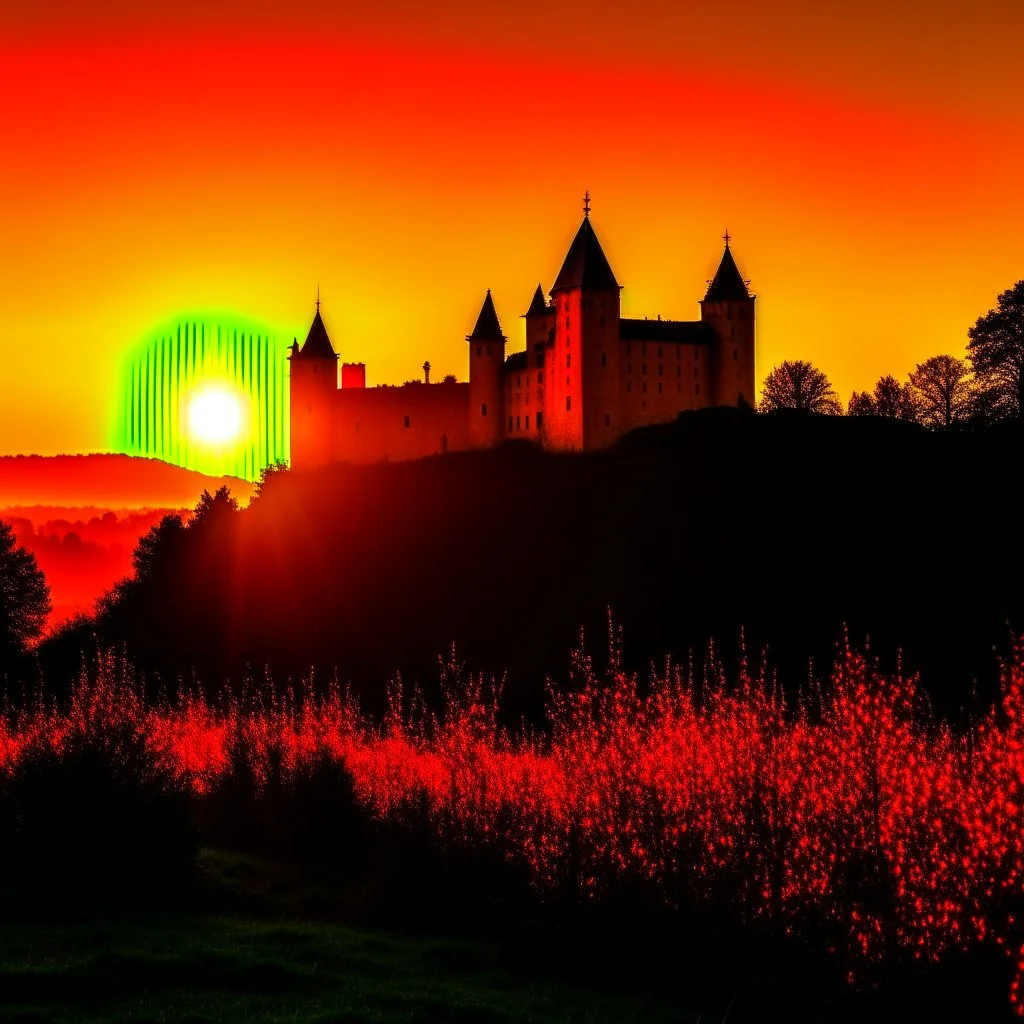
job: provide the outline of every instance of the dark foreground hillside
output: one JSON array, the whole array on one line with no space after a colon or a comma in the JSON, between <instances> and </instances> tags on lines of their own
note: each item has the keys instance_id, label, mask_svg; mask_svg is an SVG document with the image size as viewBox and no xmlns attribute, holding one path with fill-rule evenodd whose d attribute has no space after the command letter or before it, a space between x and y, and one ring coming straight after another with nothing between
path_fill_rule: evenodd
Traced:
<instances>
[{"instance_id":1,"label":"dark foreground hillside","mask_svg":"<svg viewBox=\"0 0 1024 1024\"><path fill-rule=\"evenodd\" d=\"M908 425L867 418L776 418L727 409L684 414L676 424L635 432L614 450L590 455L554 455L515 445L481 453L456 453L415 462L275 475L247 510L213 517L204 529L186 531L152 561L150 579L124 591L99 622L104 637L124 641L141 664L170 676L194 670L208 682L269 664L276 677L333 668L370 698L397 669L426 683L436 681L437 658L453 640L471 669L509 673L506 708L513 714L537 707L546 672L565 679L568 653L581 625L597 658L605 651L609 605L624 628L626 661L642 669L668 652L701 661L708 637L716 638L727 658L735 655L740 626L753 653L768 645L772 662L795 688L806 680L808 656L826 673L843 623L890 664L898 644L945 709L968 707L975 675L985 701L1010 626L1022 627L1024 534L1012 491L1024 446L1016 433L930 434Z\"/></svg>"}]
</instances>

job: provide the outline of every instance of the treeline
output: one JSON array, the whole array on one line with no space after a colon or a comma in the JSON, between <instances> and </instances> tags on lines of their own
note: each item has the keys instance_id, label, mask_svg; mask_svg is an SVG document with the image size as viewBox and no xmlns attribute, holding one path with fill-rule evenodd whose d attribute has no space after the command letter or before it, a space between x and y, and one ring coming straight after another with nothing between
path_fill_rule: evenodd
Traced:
<instances>
[{"instance_id":1,"label":"treeline","mask_svg":"<svg viewBox=\"0 0 1024 1024\"><path fill-rule=\"evenodd\" d=\"M930 357L917 365L904 382L891 375L881 376L871 391L853 391L845 410L850 416L872 416L920 424L936 430L968 426L976 428L1003 421L1020 420L1024 414L1024 280L998 296L998 306L981 317L969 331L966 360L947 354ZM825 373L805 360L784 361L773 369L764 382L760 407L764 411L787 409L830 415L842 415L844 407Z\"/></svg>"}]
</instances>

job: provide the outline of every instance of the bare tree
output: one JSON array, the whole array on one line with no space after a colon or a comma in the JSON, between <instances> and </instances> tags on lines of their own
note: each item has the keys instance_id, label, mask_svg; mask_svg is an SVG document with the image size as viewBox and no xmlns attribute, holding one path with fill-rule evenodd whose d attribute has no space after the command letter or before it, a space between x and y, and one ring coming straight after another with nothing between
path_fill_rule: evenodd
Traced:
<instances>
[{"instance_id":1,"label":"bare tree","mask_svg":"<svg viewBox=\"0 0 1024 1024\"><path fill-rule=\"evenodd\" d=\"M842 415L842 406L826 375L806 360L791 361L787 360L775 367L768 375L764 382L760 408L764 411L791 409L804 412L834 415Z\"/></svg>"},{"instance_id":2,"label":"bare tree","mask_svg":"<svg viewBox=\"0 0 1024 1024\"><path fill-rule=\"evenodd\" d=\"M927 426L948 428L954 422L964 419L970 414L973 395L973 390L968 367L965 361L949 355L938 355L919 363L909 377L910 385L916 394L922 422Z\"/></svg>"},{"instance_id":3,"label":"bare tree","mask_svg":"<svg viewBox=\"0 0 1024 1024\"><path fill-rule=\"evenodd\" d=\"M851 396L846 413L851 416L873 416L877 414L874 398L869 392L860 392L854 391Z\"/></svg>"},{"instance_id":4,"label":"bare tree","mask_svg":"<svg viewBox=\"0 0 1024 1024\"><path fill-rule=\"evenodd\" d=\"M981 316L970 330L967 351L978 387L984 397L984 403L997 418L1016 418L1024 421L1024 279L998 296L998 307Z\"/></svg>"}]
</instances>

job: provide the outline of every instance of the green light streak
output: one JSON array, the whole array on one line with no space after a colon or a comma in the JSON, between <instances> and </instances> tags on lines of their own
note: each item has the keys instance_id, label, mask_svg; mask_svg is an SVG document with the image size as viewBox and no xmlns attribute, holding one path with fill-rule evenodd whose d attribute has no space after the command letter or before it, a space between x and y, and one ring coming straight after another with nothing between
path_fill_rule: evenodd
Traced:
<instances>
[{"instance_id":1,"label":"green light streak","mask_svg":"<svg viewBox=\"0 0 1024 1024\"><path fill-rule=\"evenodd\" d=\"M255 481L264 467L289 458L287 346L262 326L230 315L212 314L167 324L153 332L128 354L122 368L122 404L112 438L114 448L127 454L155 458L211 475L232 475ZM216 445L188 435L186 411L190 399L204 386L221 386L240 397L246 419L245 430L236 441Z\"/></svg>"}]
</instances>

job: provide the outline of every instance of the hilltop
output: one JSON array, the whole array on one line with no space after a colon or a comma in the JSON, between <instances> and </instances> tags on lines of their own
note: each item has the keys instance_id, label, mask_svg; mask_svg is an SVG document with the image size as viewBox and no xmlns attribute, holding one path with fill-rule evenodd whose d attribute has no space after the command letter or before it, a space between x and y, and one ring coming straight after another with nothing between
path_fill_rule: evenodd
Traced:
<instances>
[{"instance_id":1,"label":"hilltop","mask_svg":"<svg viewBox=\"0 0 1024 1024\"><path fill-rule=\"evenodd\" d=\"M470 669L508 673L508 706L515 711L537 708L547 673L566 679L569 651L581 625L598 660L607 649L607 610L610 605L624 629L627 662L643 672L670 652L683 661L692 653L699 671L709 637L734 658L742 628L753 656L767 645L772 663L792 687L806 686L810 656L825 675L844 626L891 666L899 649L955 711L970 704L972 676L991 687L997 670L993 648L1005 646L1008 623L1021 627L1024 538L1004 485L1008 468L1019 463L1021 438L1013 433L937 434L899 423L868 419L771 417L720 408L683 415L677 423L636 431L611 450L583 455L553 454L524 443L405 462L275 475L252 506L187 534L166 565L100 623L105 636L126 642L143 664L172 677L195 669L210 682L269 666L277 677L333 670L375 700L395 670L430 687L437 679L437 660L453 641Z\"/></svg>"},{"instance_id":2,"label":"hilltop","mask_svg":"<svg viewBox=\"0 0 1024 1024\"><path fill-rule=\"evenodd\" d=\"M57 506L65 509L95 506L105 509L176 508L193 506L204 489L212 491L225 484L240 502L246 503L254 490L254 485L242 479L231 477L211 477L155 459L116 454L88 454L48 456L32 455L0 456L0 509L13 506Z\"/></svg>"}]
</instances>

